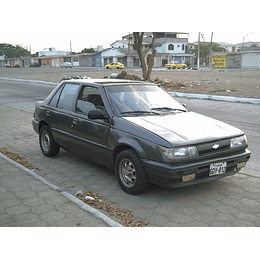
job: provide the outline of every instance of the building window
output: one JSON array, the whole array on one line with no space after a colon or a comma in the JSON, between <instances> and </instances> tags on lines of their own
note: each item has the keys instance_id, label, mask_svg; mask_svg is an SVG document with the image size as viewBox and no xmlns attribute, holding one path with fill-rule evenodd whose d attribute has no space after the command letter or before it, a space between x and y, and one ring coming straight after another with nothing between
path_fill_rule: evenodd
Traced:
<instances>
[{"instance_id":1,"label":"building window","mask_svg":"<svg viewBox=\"0 0 260 260\"><path fill-rule=\"evenodd\" d=\"M174 50L174 45L173 44L169 44L168 46L168 50Z\"/></svg>"},{"instance_id":2,"label":"building window","mask_svg":"<svg viewBox=\"0 0 260 260\"><path fill-rule=\"evenodd\" d=\"M184 50L185 46L184 43L183 45L182 43L182 49L184 52L185 48Z\"/></svg>"}]
</instances>

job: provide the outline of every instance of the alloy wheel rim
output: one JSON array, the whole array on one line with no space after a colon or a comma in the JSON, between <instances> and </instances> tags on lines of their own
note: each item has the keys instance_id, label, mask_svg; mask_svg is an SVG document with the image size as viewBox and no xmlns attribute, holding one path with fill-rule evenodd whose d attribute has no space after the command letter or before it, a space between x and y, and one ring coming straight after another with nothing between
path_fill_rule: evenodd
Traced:
<instances>
[{"instance_id":1,"label":"alloy wheel rim","mask_svg":"<svg viewBox=\"0 0 260 260\"><path fill-rule=\"evenodd\" d=\"M128 159L124 159L120 162L119 169L119 174L120 178L124 185L128 187L132 187L135 185L136 181L136 172L134 164Z\"/></svg>"}]
</instances>

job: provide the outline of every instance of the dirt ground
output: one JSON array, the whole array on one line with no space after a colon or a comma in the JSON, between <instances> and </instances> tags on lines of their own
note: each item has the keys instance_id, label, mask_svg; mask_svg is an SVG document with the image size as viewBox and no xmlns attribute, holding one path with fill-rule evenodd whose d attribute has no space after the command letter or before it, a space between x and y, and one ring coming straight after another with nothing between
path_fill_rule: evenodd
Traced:
<instances>
[{"instance_id":1,"label":"dirt ground","mask_svg":"<svg viewBox=\"0 0 260 260\"><path fill-rule=\"evenodd\" d=\"M163 68L155 68L151 75L151 79L157 83L163 86L168 90L180 92L197 93L242 97L256 98L260 98L260 70L210 70L206 68L202 68L201 70L170 70ZM78 75L83 76L87 76L91 78L99 78L110 77L113 72L118 74L123 71L115 70L107 70L95 68L74 68L70 69L62 68L0 68L0 77L4 77L24 79L40 80L45 81L58 82L65 78ZM125 69L128 75L134 75L140 78L142 74L140 69Z\"/></svg>"}]
</instances>

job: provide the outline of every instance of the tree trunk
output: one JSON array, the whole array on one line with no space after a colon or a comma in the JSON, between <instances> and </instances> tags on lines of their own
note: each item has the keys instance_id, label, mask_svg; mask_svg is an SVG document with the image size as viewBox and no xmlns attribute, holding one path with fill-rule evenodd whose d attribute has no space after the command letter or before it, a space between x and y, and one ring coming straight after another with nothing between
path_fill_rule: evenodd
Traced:
<instances>
[{"instance_id":1,"label":"tree trunk","mask_svg":"<svg viewBox=\"0 0 260 260\"><path fill-rule=\"evenodd\" d=\"M139 58L141 63L141 67L144 81L145 80L147 80L146 73L147 75L147 69L144 57L142 50L143 45L142 44L144 32L138 33L140 32L134 32L135 46L138 53Z\"/></svg>"},{"instance_id":2,"label":"tree trunk","mask_svg":"<svg viewBox=\"0 0 260 260\"><path fill-rule=\"evenodd\" d=\"M149 56L148 66L148 70L145 62L145 58L142 50L143 48L143 44L142 44L144 32L134 32L133 35L134 35L135 43L135 47L138 53L138 55L140 60L143 77L144 80L149 80L150 78L150 77L154 63L155 51L155 38L157 33L154 32L153 34L152 45L152 53L150 57Z\"/></svg>"},{"instance_id":3,"label":"tree trunk","mask_svg":"<svg viewBox=\"0 0 260 260\"><path fill-rule=\"evenodd\" d=\"M150 77L154 63L154 59L156 51L155 50L155 42L156 34L158 33L154 32L153 32L152 47L151 45L152 49L152 53L149 59L148 68L148 70L146 76L147 80L151 79L150 78Z\"/></svg>"}]
</instances>

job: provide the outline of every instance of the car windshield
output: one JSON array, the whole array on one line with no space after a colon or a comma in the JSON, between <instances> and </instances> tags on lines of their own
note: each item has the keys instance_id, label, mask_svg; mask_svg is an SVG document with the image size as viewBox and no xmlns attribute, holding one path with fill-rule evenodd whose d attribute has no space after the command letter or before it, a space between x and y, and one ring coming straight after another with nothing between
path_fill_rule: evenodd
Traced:
<instances>
[{"instance_id":1,"label":"car windshield","mask_svg":"<svg viewBox=\"0 0 260 260\"><path fill-rule=\"evenodd\" d=\"M186 112L187 110L171 96L167 92L163 90L159 87L155 85L139 85L129 84L131 85L115 86L110 86L106 88L106 90L117 115L119 116L148 115L161 114L177 112L181 111Z\"/></svg>"}]
</instances>

